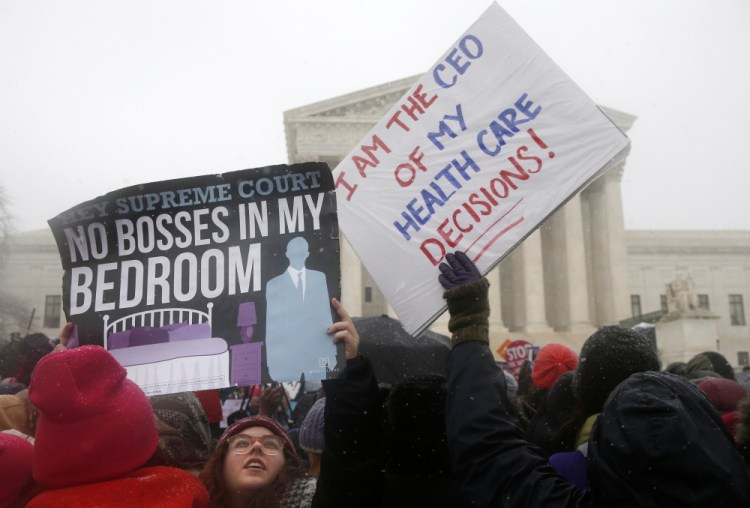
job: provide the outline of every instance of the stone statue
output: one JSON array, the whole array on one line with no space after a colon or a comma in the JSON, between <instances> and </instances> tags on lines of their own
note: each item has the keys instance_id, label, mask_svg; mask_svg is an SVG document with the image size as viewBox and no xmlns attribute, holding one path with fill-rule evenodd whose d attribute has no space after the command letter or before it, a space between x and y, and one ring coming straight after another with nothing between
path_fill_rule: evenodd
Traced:
<instances>
[{"instance_id":1,"label":"stone statue","mask_svg":"<svg viewBox=\"0 0 750 508\"><path fill-rule=\"evenodd\" d=\"M698 309L698 303L697 296L694 290L693 280L685 269L678 270L676 279L666 285L666 291L669 313L686 314L693 310Z\"/></svg>"}]
</instances>

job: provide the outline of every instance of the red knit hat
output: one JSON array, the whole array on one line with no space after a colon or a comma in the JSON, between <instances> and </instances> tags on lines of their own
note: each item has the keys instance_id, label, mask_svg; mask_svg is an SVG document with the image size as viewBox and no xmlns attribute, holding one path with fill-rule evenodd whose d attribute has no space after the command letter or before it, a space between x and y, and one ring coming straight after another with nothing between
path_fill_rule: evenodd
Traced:
<instances>
[{"instance_id":1,"label":"red knit hat","mask_svg":"<svg viewBox=\"0 0 750 508\"><path fill-rule=\"evenodd\" d=\"M32 452L33 448L30 442L16 435L0 432L0 507L10 506L12 501L32 482Z\"/></svg>"},{"instance_id":2,"label":"red knit hat","mask_svg":"<svg viewBox=\"0 0 750 508\"><path fill-rule=\"evenodd\" d=\"M722 414L729 412L735 411L740 400L746 396L747 392L743 386L736 381L728 379L723 378L706 378L700 381L697 385L701 391L705 394L713 406Z\"/></svg>"},{"instance_id":3,"label":"red knit hat","mask_svg":"<svg viewBox=\"0 0 750 508\"><path fill-rule=\"evenodd\" d=\"M578 364L578 356L569 348L561 344L551 343L542 347L534 362L532 374L532 381L537 388L544 389L550 389L562 374L568 371L575 370Z\"/></svg>"},{"instance_id":4,"label":"red knit hat","mask_svg":"<svg viewBox=\"0 0 750 508\"><path fill-rule=\"evenodd\" d=\"M217 446L217 449L230 438L245 429L258 426L266 428L274 434L284 440L284 447L288 454L298 458L295 448L291 440L285 431L273 419L262 416L251 416L238 421L228 428L221 437Z\"/></svg>"},{"instance_id":5,"label":"red knit hat","mask_svg":"<svg viewBox=\"0 0 750 508\"><path fill-rule=\"evenodd\" d=\"M32 377L29 392L30 401L39 411L33 457L33 478L42 486L52 488L70 486L112 479L137 469L149 460L157 448L158 436L153 413L147 397L137 385L126 377L126 371L107 351L98 346L83 346L78 348L49 354L38 363Z\"/></svg>"}]
</instances>

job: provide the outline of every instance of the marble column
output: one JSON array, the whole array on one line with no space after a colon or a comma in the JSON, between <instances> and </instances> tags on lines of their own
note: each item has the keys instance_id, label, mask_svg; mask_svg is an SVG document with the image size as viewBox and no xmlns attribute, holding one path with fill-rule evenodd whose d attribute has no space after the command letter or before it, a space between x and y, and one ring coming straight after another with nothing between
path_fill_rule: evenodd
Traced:
<instances>
[{"instance_id":1,"label":"marble column","mask_svg":"<svg viewBox=\"0 0 750 508\"><path fill-rule=\"evenodd\" d=\"M560 228L563 234L556 236L557 241L554 246L553 256L561 255L563 262L560 268L561 283L558 294L564 309L565 330L575 333L588 335L594 331L590 316L587 280L584 236L580 195L576 194L572 199L552 217L556 220L555 227Z\"/></svg>"},{"instance_id":2,"label":"marble column","mask_svg":"<svg viewBox=\"0 0 750 508\"><path fill-rule=\"evenodd\" d=\"M517 331L516 309L519 305L516 304L516 298L518 293L514 286L513 266L514 268L513 255L512 253L497 265L497 269L499 273L501 298L500 307L500 311L504 325L511 331Z\"/></svg>"},{"instance_id":3,"label":"marble column","mask_svg":"<svg viewBox=\"0 0 750 508\"><path fill-rule=\"evenodd\" d=\"M489 322L489 331L491 339L507 334L508 328L503 324L502 313L501 280L499 267L495 266L486 276L490 283L489 294L490 313Z\"/></svg>"},{"instance_id":4,"label":"marble column","mask_svg":"<svg viewBox=\"0 0 750 508\"><path fill-rule=\"evenodd\" d=\"M591 276L593 280L593 299L595 311L595 324L599 326L616 324L621 320L630 317L628 297L627 270L627 254L625 240L620 184L622 165L618 165L589 186L584 192L584 199L588 200L588 222L590 229L588 235L591 264Z\"/></svg>"},{"instance_id":5,"label":"marble column","mask_svg":"<svg viewBox=\"0 0 750 508\"><path fill-rule=\"evenodd\" d=\"M525 333L547 333L552 331L547 322L545 300L545 292L543 272L543 261L540 232L537 230L526 238L511 254L512 259L513 285L517 305L514 304L514 328Z\"/></svg>"}]
</instances>

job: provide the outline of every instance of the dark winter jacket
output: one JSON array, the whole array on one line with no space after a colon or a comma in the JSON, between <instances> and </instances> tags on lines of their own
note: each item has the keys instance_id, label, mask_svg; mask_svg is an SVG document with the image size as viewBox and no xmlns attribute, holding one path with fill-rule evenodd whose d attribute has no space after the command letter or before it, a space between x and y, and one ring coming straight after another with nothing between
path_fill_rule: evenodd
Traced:
<instances>
[{"instance_id":1,"label":"dark winter jacket","mask_svg":"<svg viewBox=\"0 0 750 508\"><path fill-rule=\"evenodd\" d=\"M409 437L386 436L384 429L384 411L374 372L369 360L360 356L349 361L341 379L322 381L326 392L325 425L325 446L322 457L321 472L313 504L314 508L342 507L410 508L418 506L461 508L467 505L449 471L437 472L435 464L424 464L425 460L434 456L434 451L426 449L419 453L421 447L419 432L409 432ZM398 459L388 460L386 456L389 443L399 447L400 455L393 453ZM415 408L403 408L402 416L408 416L408 412ZM426 444L431 442L434 436L423 436Z\"/></svg>"},{"instance_id":2,"label":"dark winter jacket","mask_svg":"<svg viewBox=\"0 0 750 508\"><path fill-rule=\"evenodd\" d=\"M574 371L568 371L560 376L557 381L548 392L536 411L527 429L526 436L529 441L542 448L544 455L548 457L555 453L574 450L577 429L565 427L567 423L576 415L577 405L573 384Z\"/></svg>"},{"instance_id":3,"label":"dark winter jacket","mask_svg":"<svg viewBox=\"0 0 750 508\"><path fill-rule=\"evenodd\" d=\"M556 474L539 449L526 441L511 412L511 404L506 395L503 373L496 365L488 345L481 342L464 342L455 347L449 354L447 362L448 390L446 421L449 445L456 475L462 483L465 492L477 507L557 507L590 506L590 496Z\"/></svg>"},{"instance_id":4,"label":"dark winter jacket","mask_svg":"<svg viewBox=\"0 0 750 508\"><path fill-rule=\"evenodd\" d=\"M588 454L589 480L595 499L609 504L648 507L674 506L719 507L750 506L750 478L745 463L735 448L733 439L718 413L697 387L682 378L668 373L642 372L631 376L617 386L608 399L589 439Z\"/></svg>"},{"instance_id":5,"label":"dark winter jacket","mask_svg":"<svg viewBox=\"0 0 750 508\"><path fill-rule=\"evenodd\" d=\"M340 379L322 381L326 395L324 436L325 444L321 459L321 471L313 503L313 508L360 506L364 508L380 508L382 500L384 481L382 439L382 402L377 383L370 362L361 356L349 359Z\"/></svg>"},{"instance_id":6,"label":"dark winter jacket","mask_svg":"<svg viewBox=\"0 0 750 508\"><path fill-rule=\"evenodd\" d=\"M591 494L582 491L555 474L537 448L526 441L514 420L505 390L503 373L496 367L487 339L487 284L484 280L445 292L451 314L449 328L462 339L454 347L447 359L448 391L446 417L448 437L455 472L477 507L566 507L593 506L594 498L597 506L750 506L748 473L716 411L695 387L676 376L653 372L635 374L622 383L611 393L593 430L588 446L588 472Z\"/></svg>"},{"instance_id":7,"label":"dark winter jacket","mask_svg":"<svg viewBox=\"0 0 750 508\"><path fill-rule=\"evenodd\" d=\"M497 366L487 341L487 281L483 279L479 282L445 291L451 316L449 326L454 335L458 334L463 341L457 344L448 355L446 367L448 389L446 411L446 423L449 447L454 466L454 472L461 482L465 493L477 507L570 507L591 505L590 495L574 486L556 474L539 449L526 441L514 415L510 401L507 396L504 375Z\"/></svg>"}]
</instances>

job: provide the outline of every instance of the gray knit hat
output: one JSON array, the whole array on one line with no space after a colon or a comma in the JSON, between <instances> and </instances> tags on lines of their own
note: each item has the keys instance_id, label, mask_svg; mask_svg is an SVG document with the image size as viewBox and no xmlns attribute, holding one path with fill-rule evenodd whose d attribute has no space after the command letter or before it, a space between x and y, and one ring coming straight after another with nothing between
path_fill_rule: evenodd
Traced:
<instances>
[{"instance_id":1,"label":"gray knit hat","mask_svg":"<svg viewBox=\"0 0 750 508\"><path fill-rule=\"evenodd\" d=\"M159 444L157 452L165 465L182 469L201 469L211 454L213 447L208 420L202 407L196 395L191 392L153 396L149 397L154 413L159 434Z\"/></svg>"},{"instance_id":2,"label":"gray knit hat","mask_svg":"<svg viewBox=\"0 0 750 508\"><path fill-rule=\"evenodd\" d=\"M299 435L299 443L301 448L307 452L322 453L325 445L324 430L325 396L314 403L310 410L305 417L300 428Z\"/></svg>"}]
</instances>

